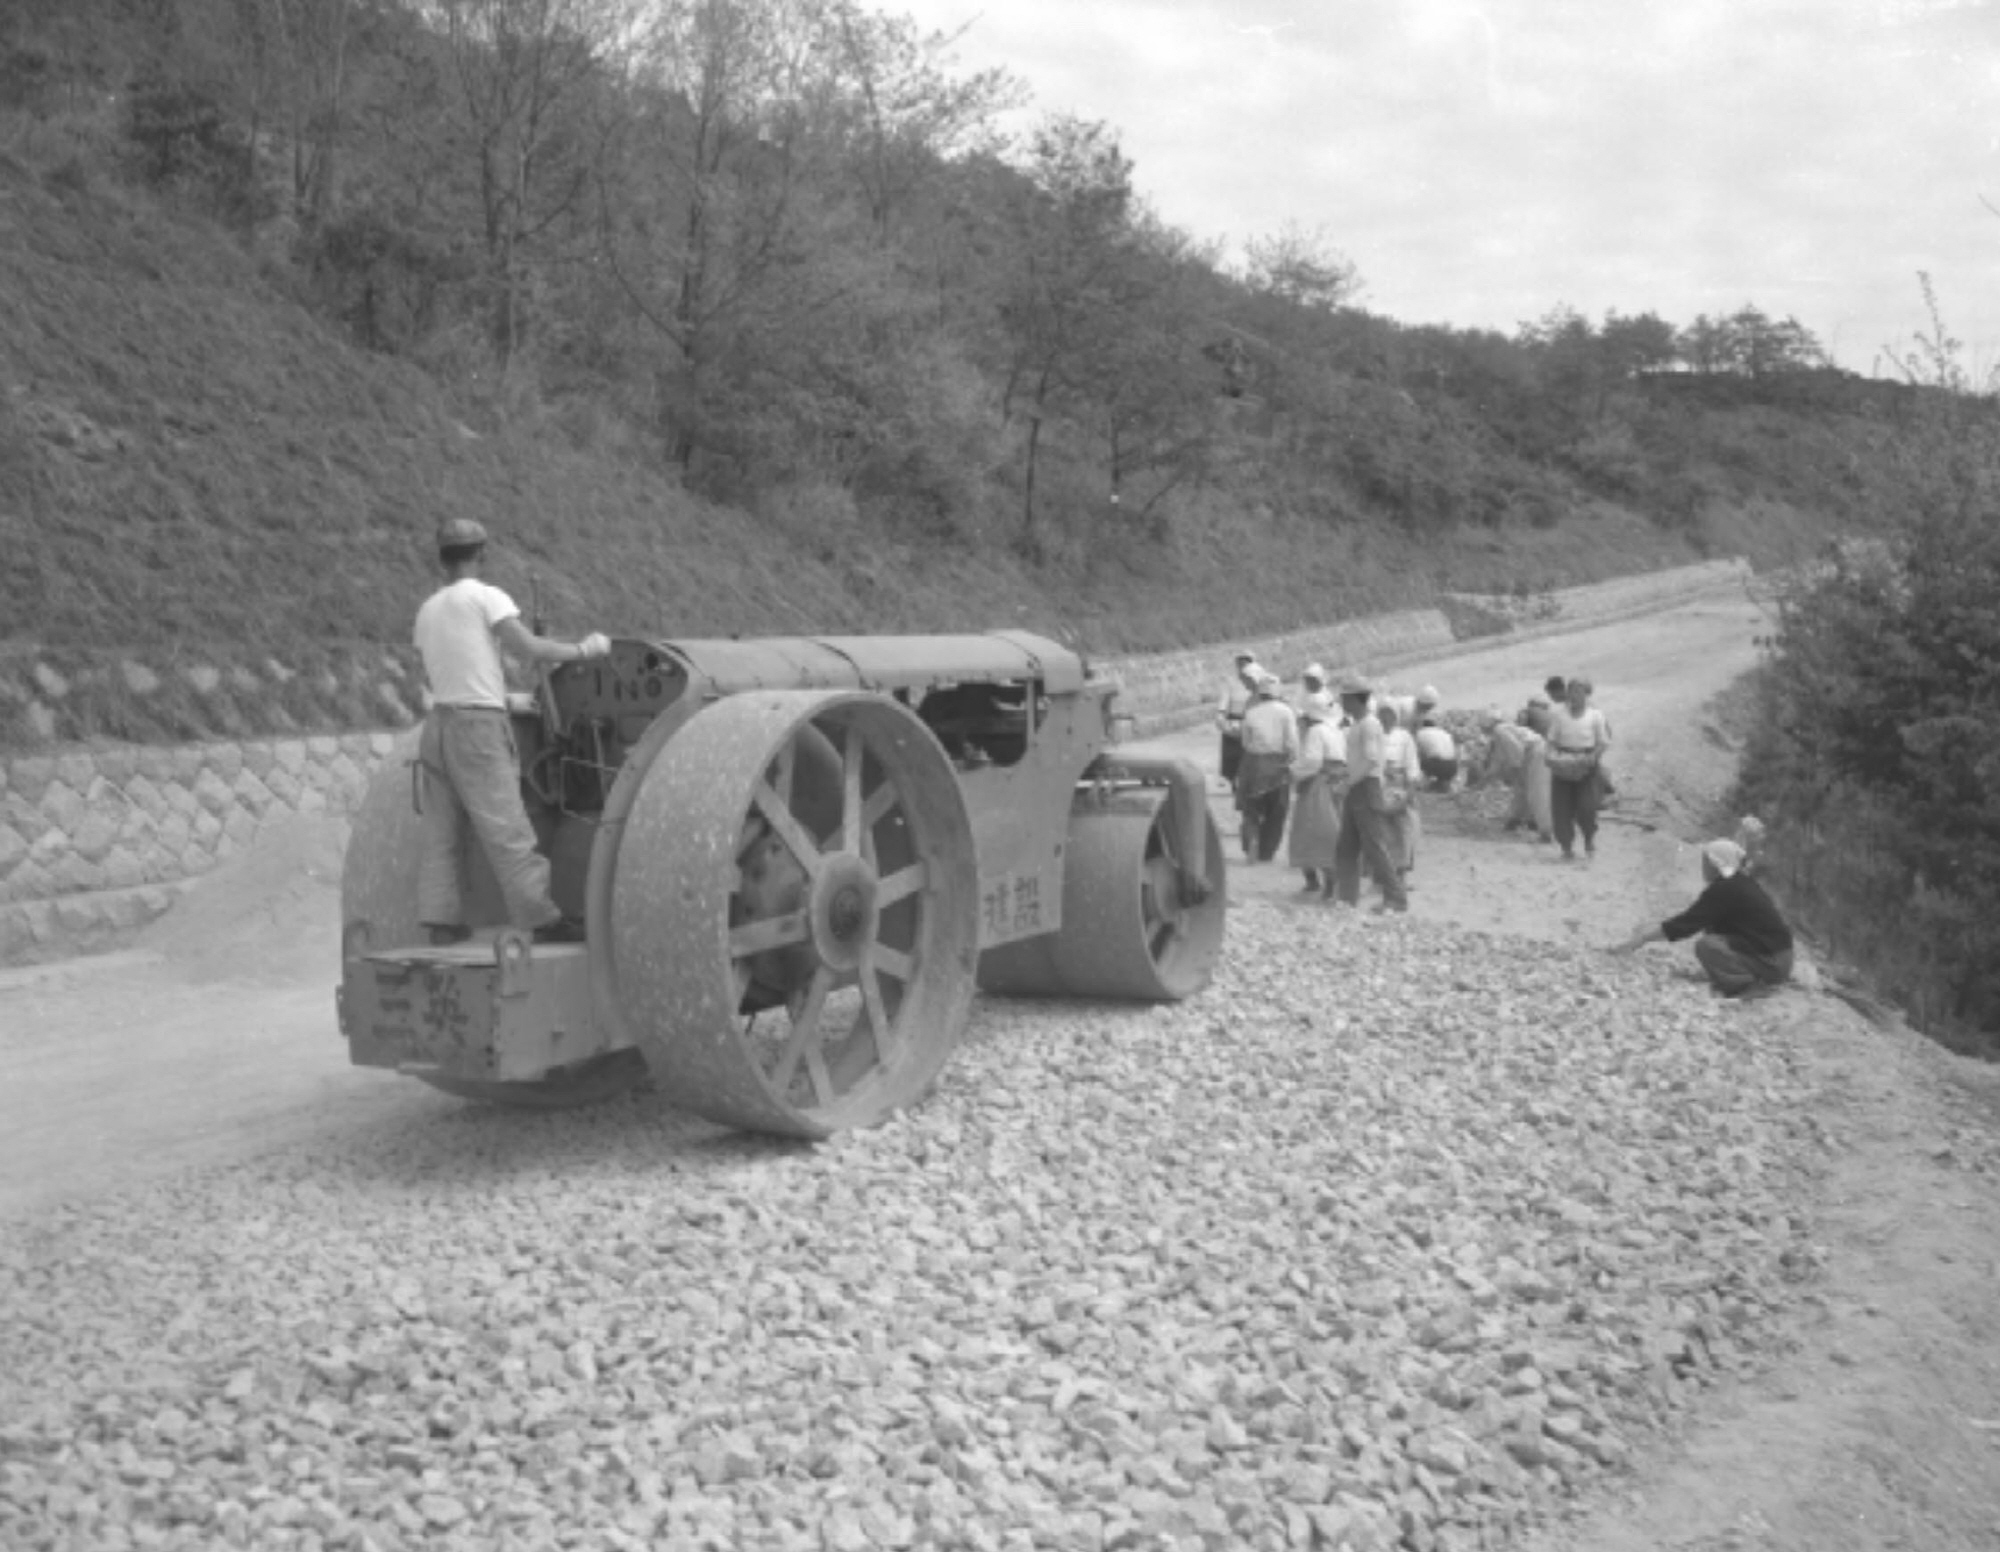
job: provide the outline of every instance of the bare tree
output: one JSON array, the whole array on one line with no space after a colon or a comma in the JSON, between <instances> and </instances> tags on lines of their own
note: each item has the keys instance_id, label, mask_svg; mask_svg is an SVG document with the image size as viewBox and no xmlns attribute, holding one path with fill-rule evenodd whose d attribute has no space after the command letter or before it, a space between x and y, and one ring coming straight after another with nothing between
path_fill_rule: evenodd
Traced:
<instances>
[{"instance_id":1,"label":"bare tree","mask_svg":"<svg viewBox=\"0 0 2000 1552\"><path fill-rule=\"evenodd\" d=\"M493 333L503 361L511 360L524 339L524 267L530 246L559 223L581 216L592 164L587 106L592 88L607 77L611 56L630 35L635 12L628 0L422 0L421 12L438 30L449 52L454 105L475 165L484 245L494 288Z\"/></svg>"}]
</instances>

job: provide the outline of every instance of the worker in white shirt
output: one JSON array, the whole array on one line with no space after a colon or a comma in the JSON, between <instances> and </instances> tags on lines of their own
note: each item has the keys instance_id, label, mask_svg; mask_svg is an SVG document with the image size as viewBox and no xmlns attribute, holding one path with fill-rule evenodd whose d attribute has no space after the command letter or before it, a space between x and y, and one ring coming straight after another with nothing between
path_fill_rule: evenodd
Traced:
<instances>
[{"instance_id":1,"label":"worker in white shirt","mask_svg":"<svg viewBox=\"0 0 2000 1552\"><path fill-rule=\"evenodd\" d=\"M1236 779L1236 805L1242 818L1240 834L1246 860L1272 861L1283 838L1290 803L1291 769L1299 754L1299 735L1296 714L1280 697L1281 684L1276 674L1260 669L1255 698L1245 712L1242 723L1242 759Z\"/></svg>"},{"instance_id":2,"label":"worker in white shirt","mask_svg":"<svg viewBox=\"0 0 2000 1552\"><path fill-rule=\"evenodd\" d=\"M1382 777L1385 762L1384 731L1372 707L1373 689L1362 677L1352 676L1341 685L1341 709L1352 722L1347 731L1348 787L1343 799L1341 827L1336 848L1336 898L1345 905L1358 905L1363 867L1380 884L1385 898L1379 910L1407 912L1407 896L1391 852L1385 817L1386 802Z\"/></svg>"},{"instance_id":3,"label":"worker in white shirt","mask_svg":"<svg viewBox=\"0 0 2000 1552\"><path fill-rule=\"evenodd\" d=\"M1215 721L1220 735L1220 775L1233 787L1242 755L1241 727L1244 714L1255 697L1257 677L1261 672L1253 652L1240 648L1234 655L1235 673L1218 702Z\"/></svg>"},{"instance_id":4,"label":"worker in white shirt","mask_svg":"<svg viewBox=\"0 0 2000 1552\"><path fill-rule=\"evenodd\" d=\"M550 895L550 866L539 850L520 790L521 774L507 702L502 647L538 663L560 663L604 656L612 649L608 638L595 632L572 644L530 632L509 594L477 577L488 537L483 525L464 517L444 523L438 533L439 558L447 580L418 610L413 632L432 700L420 737L418 754L423 825L418 871L419 918L435 946L469 938L463 862L468 844L478 843L490 863L512 925L532 932L539 942L582 941L584 922L564 915Z\"/></svg>"}]
</instances>

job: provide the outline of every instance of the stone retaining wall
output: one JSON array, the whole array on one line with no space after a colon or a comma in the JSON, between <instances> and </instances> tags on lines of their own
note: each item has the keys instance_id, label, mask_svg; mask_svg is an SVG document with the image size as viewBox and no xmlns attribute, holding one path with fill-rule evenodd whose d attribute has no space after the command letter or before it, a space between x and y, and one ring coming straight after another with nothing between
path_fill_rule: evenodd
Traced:
<instances>
[{"instance_id":1,"label":"stone retaining wall","mask_svg":"<svg viewBox=\"0 0 2000 1552\"><path fill-rule=\"evenodd\" d=\"M87 950L118 939L170 908L179 890L246 846L264 825L287 817L349 814L395 741L390 732L177 746L67 745L51 753L0 759L0 964ZM1475 600L1517 620L1513 629L1493 636L1457 641L1442 610L1410 610L1247 643L1267 665L1293 679L1308 661L1379 673L1416 661L1604 622L1742 585L1750 572L1742 562L1722 562L1568 589L1532 600ZM1204 717L1233 642L1189 651L1099 661L1123 683L1119 705L1142 735Z\"/></svg>"},{"instance_id":2,"label":"stone retaining wall","mask_svg":"<svg viewBox=\"0 0 2000 1552\"><path fill-rule=\"evenodd\" d=\"M393 746L394 734L376 733L169 747L75 746L53 755L18 756L0 762L0 964L81 951L142 925L169 909L179 890L249 844L264 824L287 816L345 815L358 803L370 776Z\"/></svg>"}]
</instances>

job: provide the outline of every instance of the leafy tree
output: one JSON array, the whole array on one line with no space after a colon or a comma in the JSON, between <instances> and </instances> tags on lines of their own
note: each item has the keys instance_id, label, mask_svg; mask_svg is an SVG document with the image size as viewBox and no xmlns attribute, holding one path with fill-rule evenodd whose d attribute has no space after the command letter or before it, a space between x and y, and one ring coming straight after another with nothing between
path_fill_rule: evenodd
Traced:
<instances>
[{"instance_id":1,"label":"leafy tree","mask_svg":"<svg viewBox=\"0 0 2000 1552\"><path fill-rule=\"evenodd\" d=\"M511 361L522 341L530 246L581 211L592 168L589 126L581 111L632 21L631 7L613 0L421 0L422 14L438 29L448 50L452 105L462 144L475 172L483 242L494 289L492 333L503 362Z\"/></svg>"},{"instance_id":2,"label":"leafy tree","mask_svg":"<svg viewBox=\"0 0 2000 1552\"><path fill-rule=\"evenodd\" d=\"M1620 379L1627 379L1644 372L1668 366L1677 358L1676 332L1671 324L1649 311L1628 317L1613 310L1607 313L1599 334L1600 344L1610 370Z\"/></svg>"},{"instance_id":3,"label":"leafy tree","mask_svg":"<svg viewBox=\"0 0 2000 1552\"><path fill-rule=\"evenodd\" d=\"M945 68L953 36L921 33L910 20L876 14L844 0L835 0L826 19L829 95L844 153L840 161L858 189L877 234L885 239L914 193L952 156L996 147L996 117L1026 100L1025 85L997 68L957 77Z\"/></svg>"},{"instance_id":4,"label":"leafy tree","mask_svg":"<svg viewBox=\"0 0 2000 1552\"><path fill-rule=\"evenodd\" d=\"M1828 357L1815 336L1792 316L1776 321L1754 305L1747 304L1723 319L1699 315L1680 335L1679 355L1698 371L1735 374L1756 380L1826 365Z\"/></svg>"},{"instance_id":5,"label":"leafy tree","mask_svg":"<svg viewBox=\"0 0 2000 1552\"><path fill-rule=\"evenodd\" d=\"M1826 932L1866 922L1846 946L1925 1022L1960 1032L2000 1030L2000 619L1990 603L2000 586L2000 424L1978 398L1928 388L1897 444L1904 479L1879 520L1887 539L1839 544L1786 596L1763 684L1765 713L1746 755L1739 801L1773 820L1777 859L1792 896Z\"/></svg>"},{"instance_id":6,"label":"leafy tree","mask_svg":"<svg viewBox=\"0 0 2000 1552\"><path fill-rule=\"evenodd\" d=\"M1246 242L1245 282L1252 292L1273 297L1300 309L1328 312L1353 302L1362 284L1353 261L1334 249L1322 228L1305 229L1294 220L1276 233Z\"/></svg>"}]
</instances>

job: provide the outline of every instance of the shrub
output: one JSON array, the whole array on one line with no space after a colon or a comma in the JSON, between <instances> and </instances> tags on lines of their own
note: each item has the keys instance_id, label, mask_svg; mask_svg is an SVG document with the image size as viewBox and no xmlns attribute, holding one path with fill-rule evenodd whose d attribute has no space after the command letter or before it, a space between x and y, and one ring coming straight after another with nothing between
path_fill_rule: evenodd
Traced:
<instances>
[{"instance_id":1,"label":"shrub","mask_svg":"<svg viewBox=\"0 0 2000 1552\"><path fill-rule=\"evenodd\" d=\"M1774 820L1774 848L1810 921L1832 928L1865 919L1877 930L1853 936L1856 959L1957 1044L1973 1043L2000 1028L2000 615L1990 601L2000 594L2000 428L1988 403L1938 397L1902 444L1905 481L1898 520L1885 544L1835 546L1780 599L1779 625L1763 684L1764 712L1748 746L1736 804Z\"/></svg>"}]
</instances>

